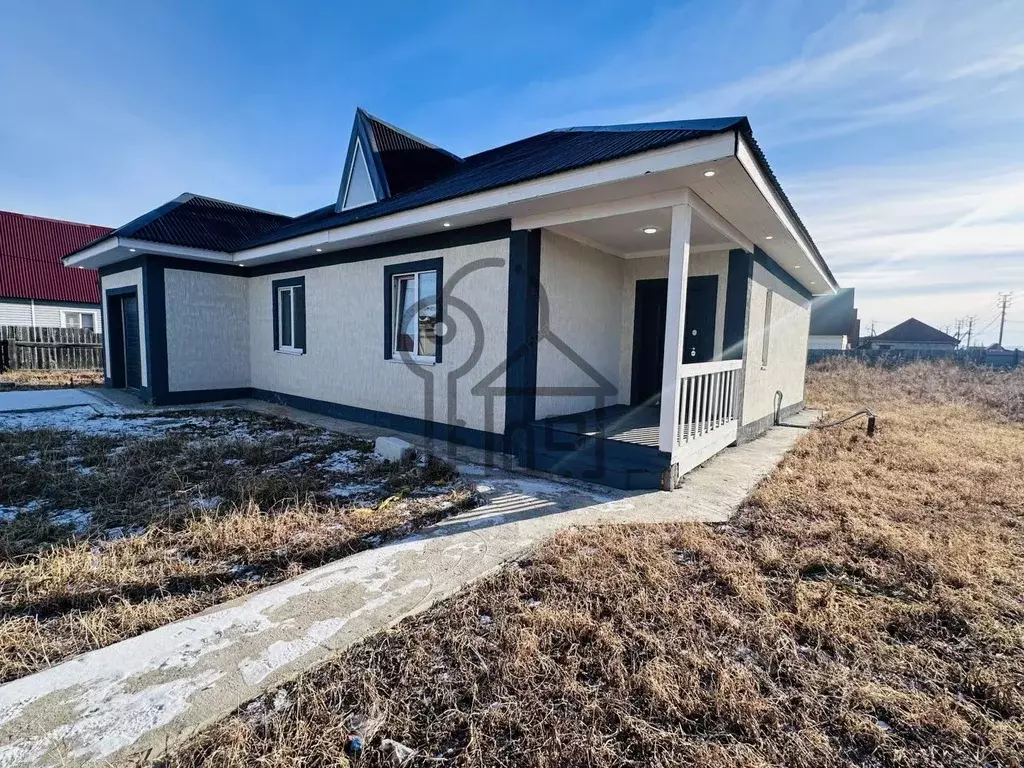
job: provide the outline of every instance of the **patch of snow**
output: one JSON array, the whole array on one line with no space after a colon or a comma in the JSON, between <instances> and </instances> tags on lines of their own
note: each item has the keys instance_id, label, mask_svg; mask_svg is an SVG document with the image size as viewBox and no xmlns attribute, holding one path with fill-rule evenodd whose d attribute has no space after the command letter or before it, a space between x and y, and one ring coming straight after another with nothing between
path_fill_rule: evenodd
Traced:
<instances>
[{"instance_id":1,"label":"patch of snow","mask_svg":"<svg viewBox=\"0 0 1024 768\"><path fill-rule=\"evenodd\" d=\"M231 459L225 459L223 463L229 466L234 466L239 465L244 463L244 460L239 458L233 458Z\"/></svg>"},{"instance_id":2,"label":"patch of snow","mask_svg":"<svg viewBox=\"0 0 1024 768\"><path fill-rule=\"evenodd\" d=\"M94 474L95 470L93 467L83 466L75 466L75 471L82 475L88 476Z\"/></svg>"},{"instance_id":3,"label":"patch of snow","mask_svg":"<svg viewBox=\"0 0 1024 768\"><path fill-rule=\"evenodd\" d=\"M118 526L106 530L104 534L105 539L109 541L115 541L124 538L142 534L146 529L139 526Z\"/></svg>"},{"instance_id":4,"label":"patch of snow","mask_svg":"<svg viewBox=\"0 0 1024 768\"><path fill-rule=\"evenodd\" d=\"M0 505L0 522L10 522L20 515L35 512L49 504L49 500L33 500L21 505L14 505L8 506Z\"/></svg>"},{"instance_id":5,"label":"patch of snow","mask_svg":"<svg viewBox=\"0 0 1024 768\"><path fill-rule=\"evenodd\" d=\"M382 486L379 484L366 483L358 484L346 484L342 483L334 486L327 491L329 495L336 498L348 498L368 495L380 491Z\"/></svg>"},{"instance_id":6,"label":"patch of snow","mask_svg":"<svg viewBox=\"0 0 1024 768\"><path fill-rule=\"evenodd\" d=\"M286 690L282 688L277 690L272 703L272 707L275 712L280 712L287 708L291 704L291 700Z\"/></svg>"},{"instance_id":7,"label":"patch of snow","mask_svg":"<svg viewBox=\"0 0 1024 768\"><path fill-rule=\"evenodd\" d=\"M359 460L365 455L360 452L355 450L345 450L334 453L318 465L318 467L328 472L343 473L349 474L357 471L359 467Z\"/></svg>"},{"instance_id":8,"label":"patch of snow","mask_svg":"<svg viewBox=\"0 0 1024 768\"><path fill-rule=\"evenodd\" d=\"M190 500L190 507L194 509L200 509L205 510L214 509L222 505L223 499L218 496L212 496L214 497L194 499Z\"/></svg>"},{"instance_id":9,"label":"patch of snow","mask_svg":"<svg viewBox=\"0 0 1024 768\"><path fill-rule=\"evenodd\" d=\"M285 467L293 467L306 462L315 457L313 453L301 453L285 461L280 462L278 466Z\"/></svg>"},{"instance_id":10,"label":"patch of snow","mask_svg":"<svg viewBox=\"0 0 1024 768\"><path fill-rule=\"evenodd\" d=\"M62 510L51 513L50 518L51 522L58 525L70 526L74 529L75 533L82 533L89 529L92 522L92 513L80 509L72 509L68 510Z\"/></svg>"},{"instance_id":11,"label":"patch of snow","mask_svg":"<svg viewBox=\"0 0 1024 768\"><path fill-rule=\"evenodd\" d=\"M26 465L37 465L40 463L41 459L39 451L33 451L28 454L17 456L12 459L14 461L20 462Z\"/></svg>"}]
</instances>

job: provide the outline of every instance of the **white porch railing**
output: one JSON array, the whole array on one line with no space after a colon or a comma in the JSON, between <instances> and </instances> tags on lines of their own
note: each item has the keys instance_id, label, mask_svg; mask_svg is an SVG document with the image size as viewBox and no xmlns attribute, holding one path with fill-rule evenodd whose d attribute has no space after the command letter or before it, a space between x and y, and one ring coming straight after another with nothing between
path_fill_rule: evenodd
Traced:
<instances>
[{"instance_id":1,"label":"white porch railing","mask_svg":"<svg viewBox=\"0 0 1024 768\"><path fill-rule=\"evenodd\" d=\"M722 450L736 440L738 431L737 392L743 363L742 359L716 362L680 365L680 396L677 408L678 440L674 458L678 458L680 474L688 471Z\"/></svg>"}]
</instances>

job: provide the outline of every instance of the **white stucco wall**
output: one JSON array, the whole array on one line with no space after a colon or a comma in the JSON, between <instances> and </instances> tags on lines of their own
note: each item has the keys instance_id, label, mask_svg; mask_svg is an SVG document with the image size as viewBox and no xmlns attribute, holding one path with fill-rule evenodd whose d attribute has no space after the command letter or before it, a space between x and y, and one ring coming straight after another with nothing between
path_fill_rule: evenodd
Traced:
<instances>
[{"instance_id":1,"label":"white stucco wall","mask_svg":"<svg viewBox=\"0 0 1024 768\"><path fill-rule=\"evenodd\" d=\"M622 399L619 384L622 307L623 260L548 231L543 231L541 239L540 278L542 293L540 324L543 330L545 302L548 310L547 327L612 385L616 392L607 397L604 404L614 404ZM602 386L588 372L550 343L542 340L538 346L536 416L541 418L585 411L594 408L598 402L594 395L543 394L544 388L593 388Z\"/></svg>"},{"instance_id":2,"label":"white stucco wall","mask_svg":"<svg viewBox=\"0 0 1024 768\"><path fill-rule=\"evenodd\" d=\"M110 289L136 286L138 301L141 363L141 383L143 387L149 386L146 339L146 317L145 306L146 298L143 294L142 281L142 268L135 268L101 278L101 295L105 301L105 291ZM105 312L103 319L104 331L105 370L110 372L110 336Z\"/></svg>"},{"instance_id":3,"label":"white stucco wall","mask_svg":"<svg viewBox=\"0 0 1024 768\"><path fill-rule=\"evenodd\" d=\"M33 302L26 299L0 299L0 325L10 325L44 327L48 328L63 327L62 316L63 311L88 312L95 314L95 329L100 332L100 306L93 304L67 304L45 303L38 301Z\"/></svg>"},{"instance_id":4,"label":"white stucco wall","mask_svg":"<svg viewBox=\"0 0 1024 768\"><path fill-rule=\"evenodd\" d=\"M762 366L762 343L768 287L752 280L749 284L744 383L741 425L746 425L774 413L775 392L780 389L783 394L782 407L803 401L810 316L810 309L787 298L784 292L774 291L772 309L767 366Z\"/></svg>"},{"instance_id":5,"label":"white stucco wall","mask_svg":"<svg viewBox=\"0 0 1024 768\"><path fill-rule=\"evenodd\" d=\"M472 396L471 388L495 368L504 367L507 339L509 239L494 241L248 279L251 385L256 388L297 395L346 405L500 433L504 431L504 398L492 397L493 415L489 425L486 418L486 396ZM418 365L384 359L383 275L385 266L435 257L444 258L445 304L443 321L456 329L444 343L442 364ZM307 351L303 356L286 354L273 350L272 280L305 276ZM470 360L476 346L481 356L469 371L461 373L454 383L456 403L453 413L448 412L448 376ZM480 320L485 338L478 340L464 311L453 304L453 298L465 302ZM476 269L451 286L456 272L490 257L500 259L501 266ZM426 382L432 384L432 394L426 399ZM503 374L494 385L504 386Z\"/></svg>"},{"instance_id":6,"label":"white stucco wall","mask_svg":"<svg viewBox=\"0 0 1024 768\"><path fill-rule=\"evenodd\" d=\"M165 273L166 315L168 367L168 387L171 392L191 390L248 387L250 376L249 288L246 277L167 269Z\"/></svg>"},{"instance_id":7,"label":"white stucco wall","mask_svg":"<svg viewBox=\"0 0 1024 768\"><path fill-rule=\"evenodd\" d=\"M620 342L621 348L619 381L620 385L620 403L629 403L631 385L633 333L635 307L636 281L643 279L668 278L668 255L625 260L622 291L622 321ZM723 348L725 308L729 259L727 250L692 254L688 276L702 276L713 275L718 277L718 293L716 309L714 353L716 360L721 358Z\"/></svg>"}]
</instances>

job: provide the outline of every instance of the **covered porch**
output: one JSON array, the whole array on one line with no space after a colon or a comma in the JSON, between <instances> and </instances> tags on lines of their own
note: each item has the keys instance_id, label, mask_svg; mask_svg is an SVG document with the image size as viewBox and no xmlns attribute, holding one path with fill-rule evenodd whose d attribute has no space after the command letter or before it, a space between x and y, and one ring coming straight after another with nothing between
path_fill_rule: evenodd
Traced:
<instances>
[{"instance_id":1,"label":"covered porch","mask_svg":"<svg viewBox=\"0 0 1024 768\"><path fill-rule=\"evenodd\" d=\"M756 246L694 192L690 189L515 221L512 226L541 231L539 329L535 418L530 428L531 467L629 489L674 488L681 476L737 441L741 417L746 326L748 261Z\"/></svg>"}]
</instances>

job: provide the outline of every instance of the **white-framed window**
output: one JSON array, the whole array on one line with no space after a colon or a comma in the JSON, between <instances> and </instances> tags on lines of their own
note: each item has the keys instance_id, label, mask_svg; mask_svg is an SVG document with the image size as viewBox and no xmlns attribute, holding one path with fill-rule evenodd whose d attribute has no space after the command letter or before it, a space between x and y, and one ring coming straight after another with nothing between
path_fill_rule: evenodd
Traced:
<instances>
[{"instance_id":1,"label":"white-framed window","mask_svg":"<svg viewBox=\"0 0 1024 768\"><path fill-rule=\"evenodd\" d=\"M273 294L274 350L291 354L304 354L306 349L305 279L300 277L274 281L272 286Z\"/></svg>"},{"instance_id":2,"label":"white-framed window","mask_svg":"<svg viewBox=\"0 0 1024 768\"><path fill-rule=\"evenodd\" d=\"M354 149L352 162L349 168L348 180L343 199L342 210L347 210L376 202L376 197L361 142L357 140Z\"/></svg>"},{"instance_id":3,"label":"white-framed window","mask_svg":"<svg viewBox=\"0 0 1024 768\"><path fill-rule=\"evenodd\" d=\"M426 270L392 276L392 350L394 359L409 356L420 362L435 362L438 348L437 330L438 319L437 283L437 270Z\"/></svg>"},{"instance_id":4,"label":"white-framed window","mask_svg":"<svg viewBox=\"0 0 1024 768\"><path fill-rule=\"evenodd\" d=\"M96 315L94 312L82 311L62 311L62 327L71 328L82 328L92 330L96 330Z\"/></svg>"},{"instance_id":5,"label":"white-framed window","mask_svg":"<svg viewBox=\"0 0 1024 768\"><path fill-rule=\"evenodd\" d=\"M762 367L767 367L769 359L770 339L770 335L772 316L773 294L773 290L768 290L766 296L764 322L762 337L761 363Z\"/></svg>"}]
</instances>

